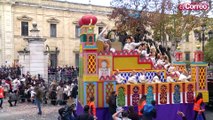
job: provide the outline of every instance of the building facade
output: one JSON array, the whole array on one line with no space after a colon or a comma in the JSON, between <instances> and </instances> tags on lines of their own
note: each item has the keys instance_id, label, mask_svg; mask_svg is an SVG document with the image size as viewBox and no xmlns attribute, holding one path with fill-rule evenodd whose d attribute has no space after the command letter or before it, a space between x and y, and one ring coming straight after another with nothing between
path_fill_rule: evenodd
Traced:
<instances>
[{"instance_id":1,"label":"building facade","mask_svg":"<svg viewBox=\"0 0 213 120\"><path fill-rule=\"evenodd\" d=\"M98 20L95 30L96 33L100 32L106 25L110 28L114 27L114 22L109 20L108 19L107 15L111 13L112 9L109 7L98 6L86 4L81 4L51 0L1 0L0 3L0 64L5 64L10 65L19 59L19 52L23 52L27 49L29 49L24 38L29 35L32 28L32 23L36 22L40 31L39 35L47 39L45 43L47 51L49 51L49 65L52 66L58 65L61 66L65 65L76 66L78 65L79 54L80 36L80 28L78 25L78 21L83 15L88 14L93 14L97 16Z\"/></svg>"}]
</instances>

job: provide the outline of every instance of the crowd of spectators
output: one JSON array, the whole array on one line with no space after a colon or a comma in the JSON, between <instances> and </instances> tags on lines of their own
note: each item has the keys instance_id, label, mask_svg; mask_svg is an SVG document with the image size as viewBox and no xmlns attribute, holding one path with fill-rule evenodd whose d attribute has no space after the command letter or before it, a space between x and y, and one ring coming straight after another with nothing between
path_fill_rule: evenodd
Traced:
<instances>
[{"instance_id":1,"label":"crowd of spectators","mask_svg":"<svg viewBox=\"0 0 213 120\"><path fill-rule=\"evenodd\" d=\"M52 75L53 76L52 80L53 78L58 81L64 80L67 81L77 78L77 77L79 73L79 69L78 67L68 66L67 65L63 67L58 66L57 68L51 67L48 68L48 74L51 80Z\"/></svg>"}]
</instances>

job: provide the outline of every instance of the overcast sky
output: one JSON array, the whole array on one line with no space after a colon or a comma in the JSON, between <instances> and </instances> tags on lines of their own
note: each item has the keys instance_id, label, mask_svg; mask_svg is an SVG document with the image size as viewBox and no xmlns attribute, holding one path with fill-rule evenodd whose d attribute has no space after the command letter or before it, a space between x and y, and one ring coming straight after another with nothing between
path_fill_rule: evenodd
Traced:
<instances>
[{"instance_id":1,"label":"overcast sky","mask_svg":"<svg viewBox=\"0 0 213 120\"><path fill-rule=\"evenodd\" d=\"M91 4L105 6L110 6L110 4L111 0L90 0L91 2ZM59 0L62 1L66 1L78 3L89 4L89 0Z\"/></svg>"}]
</instances>

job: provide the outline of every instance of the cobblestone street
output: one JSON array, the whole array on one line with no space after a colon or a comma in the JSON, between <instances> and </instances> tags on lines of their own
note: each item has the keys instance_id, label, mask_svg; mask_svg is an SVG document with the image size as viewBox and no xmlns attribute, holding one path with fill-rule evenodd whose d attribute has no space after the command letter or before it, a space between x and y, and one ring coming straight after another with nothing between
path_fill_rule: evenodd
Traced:
<instances>
[{"instance_id":1,"label":"cobblestone street","mask_svg":"<svg viewBox=\"0 0 213 120\"><path fill-rule=\"evenodd\" d=\"M11 107L9 107L9 104L4 99L3 109L0 109L0 120L57 120L58 114L58 109L63 106L42 105L42 112L43 112L41 116L37 115L37 109L36 105L35 105L28 103L18 103L17 106Z\"/></svg>"}]
</instances>

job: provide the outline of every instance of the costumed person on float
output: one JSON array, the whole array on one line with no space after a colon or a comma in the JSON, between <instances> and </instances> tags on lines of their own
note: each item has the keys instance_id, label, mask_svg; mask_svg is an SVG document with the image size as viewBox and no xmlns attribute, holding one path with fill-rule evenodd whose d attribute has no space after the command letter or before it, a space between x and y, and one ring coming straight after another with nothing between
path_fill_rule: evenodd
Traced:
<instances>
[{"instance_id":1,"label":"costumed person on float","mask_svg":"<svg viewBox=\"0 0 213 120\"><path fill-rule=\"evenodd\" d=\"M138 83L136 79L136 75L135 70L133 70L130 77L128 79L127 84L137 84Z\"/></svg>"},{"instance_id":2,"label":"costumed person on float","mask_svg":"<svg viewBox=\"0 0 213 120\"><path fill-rule=\"evenodd\" d=\"M148 79L147 81L145 74L146 74L146 71L144 70L142 70L141 75L139 77L139 83L148 83Z\"/></svg>"},{"instance_id":3,"label":"costumed person on float","mask_svg":"<svg viewBox=\"0 0 213 120\"><path fill-rule=\"evenodd\" d=\"M115 73L114 73L117 84L124 84L125 82L125 78L121 76L121 75L118 69L117 68Z\"/></svg>"}]
</instances>

